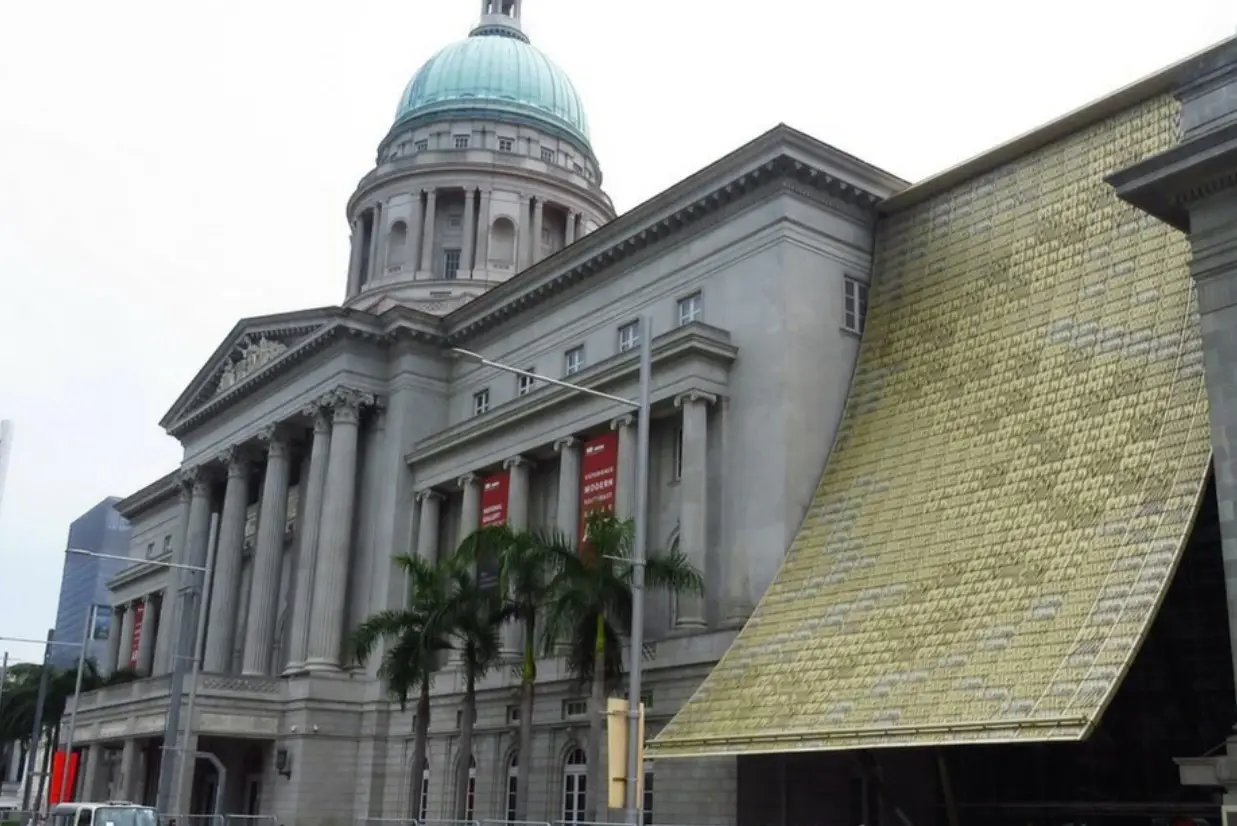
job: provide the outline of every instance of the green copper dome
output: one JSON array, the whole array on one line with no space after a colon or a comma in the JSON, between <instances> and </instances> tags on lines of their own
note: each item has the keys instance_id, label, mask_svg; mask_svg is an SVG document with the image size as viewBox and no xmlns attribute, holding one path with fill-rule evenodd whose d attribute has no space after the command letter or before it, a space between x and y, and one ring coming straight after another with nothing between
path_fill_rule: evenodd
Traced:
<instances>
[{"instance_id":1,"label":"green copper dome","mask_svg":"<svg viewBox=\"0 0 1237 826\"><path fill-rule=\"evenodd\" d=\"M461 117L482 117L528 124L581 142L589 150L588 124L580 98L566 73L516 31L480 26L466 39L449 45L430 58L416 73L403 92L396 117L397 124L420 119L438 119L445 115Z\"/></svg>"}]
</instances>

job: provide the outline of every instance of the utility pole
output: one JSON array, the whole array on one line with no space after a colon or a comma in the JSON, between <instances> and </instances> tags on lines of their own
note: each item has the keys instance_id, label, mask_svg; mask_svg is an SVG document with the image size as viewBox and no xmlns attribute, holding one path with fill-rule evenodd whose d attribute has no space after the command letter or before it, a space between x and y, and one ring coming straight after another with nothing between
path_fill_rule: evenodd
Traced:
<instances>
[{"instance_id":1,"label":"utility pole","mask_svg":"<svg viewBox=\"0 0 1237 826\"><path fill-rule=\"evenodd\" d=\"M39 686L36 699L34 720L27 759L26 779L23 787L22 810L30 813L32 784L37 772L37 760L43 722L43 715L50 676L49 656L54 638L54 629L48 629L41 670ZM35 801L37 805L41 805L41 801Z\"/></svg>"}]
</instances>

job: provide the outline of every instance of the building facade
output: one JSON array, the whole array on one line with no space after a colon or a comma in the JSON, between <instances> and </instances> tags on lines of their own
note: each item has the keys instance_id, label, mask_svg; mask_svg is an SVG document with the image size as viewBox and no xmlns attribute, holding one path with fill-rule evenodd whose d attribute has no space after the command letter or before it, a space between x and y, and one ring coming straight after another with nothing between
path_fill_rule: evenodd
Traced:
<instances>
[{"instance_id":1,"label":"building facade","mask_svg":"<svg viewBox=\"0 0 1237 826\"><path fill-rule=\"evenodd\" d=\"M120 560L65 554L54 631L55 639L64 642L87 641L87 658L99 664L109 661L108 640L113 615L108 582L128 564ZM111 556L129 556L131 544L130 524L115 508L120 498L108 497L70 523L67 548L90 551ZM48 660L58 668L74 668L78 659L78 650L65 646L53 646Z\"/></svg>"},{"instance_id":2,"label":"building facade","mask_svg":"<svg viewBox=\"0 0 1237 826\"><path fill-rule=\"evenodd\" d=\"M519 760L533 763L530 819L581 822L586 808L588 703L557 660L540 664L532 755L517 754L517 679L501 669L482 684L472 755L458 754L460 674L448 665L435 680L425 797L409 800L413 720L344 649L348 629L404 597L390 557L403 552L434 560L452 549L495 506L512 526L577 529L585 463L605 454L620 517L634 512L634 423L626 407L452 357L452 348L627 398L636 395L638 316L653 318L649 547L679 549L705 573L706 595L699 601L653 596L647 621L646 697L655 761L646 767L646 818L653 823L848 823L933 822L949 760L939 750L1088 738L1139 650L1180 650L1146 641L1160 605L1215 605L1217 543L1198 514L1208 480L1207 402L1185 240L1121 203L1103 177L1177 144L1179 66L916 187L782 125L621 216L613 216L578 95L522 31L520 0L487 0L471 36L433 56L409 83L376 162L346 207L354 238L342 305L241 320L160 422L184 447L182 467L119 503L149 557L112 579L115 665L142 609L137 681L85 696L78 715L85 793L154 800L176 642L198 610L185 577L162 564L214 565L197 706L186 749L211 753L227 767L223 808L305 825L451 816L453 768L475 764L470 811L475 820L510 820L512 779ZM211 811L220 778L201 760L172 808L178 813ZM871 748L894 776L915 778L891 805L881 769L866 769ZM1175 571L1190 569L1202 589L1166 599ZM821 762L792 765L785 752L834 751ZM1232 674L1208 693L1232 709ZM1208 710L1194 732L1205 740L1221 716Z\"/></svg>"},{"instance_id":3,"label":"building facade","mask_svg":"<svg viewBox=\"0 0 1237 826\"><path fill-rule=\"evenodd\" d=\"M204 564L214 537L214 577L191 749L210 751L227 764L227 810L272 814L289 823L337 822L407 813L411 717L392 704L372 672L345 659L344 635L361 620L404 599L390 557L405 551L436 559L479 525L486 481L504 479L506 520L516 527L576 529L588 448L603 446L616 477L615 508L624 517L634 512L635 423L627 407L454 359L452 346L621 396L636 395L639 315L652 316L653 385L650 548L678 547L706 574L704 600L653 598L646 632L655 650L646 682L652 723L667 720L725 649L769 580L805 511L841 412L863 326L877 203L907 185L899 179L786 127L778 127L616 220L590 147L584 113L565 75L532 47L522 29L520 2L487 3L471 36L431 58L409 84L376 163L347 205L354 240L343 305L240 321L162 421L184 447L183 466L119 504L133 527L134 556L153 555L112 579L116 654L136 637L139 680L86 697L78 719L88 792L154 800L175 640L182 578L160 563ZM481 687L475 747L475 817L504 819L515 760L536 764L530 811L538 819L582 819L586 707L557 661L542 664L533 755L514 754L515 679L502 668ZM458 673L446 668L436 680L426 817L448 817L459 696ZM725 820L733 808L733 762L660 779L659 818L694 817L692 794L675 813L674 787L732 789L715 800L711 820ZM213 769L201 762L176 811L204 810L217 790Z\"/></svg>"}]
</instances>

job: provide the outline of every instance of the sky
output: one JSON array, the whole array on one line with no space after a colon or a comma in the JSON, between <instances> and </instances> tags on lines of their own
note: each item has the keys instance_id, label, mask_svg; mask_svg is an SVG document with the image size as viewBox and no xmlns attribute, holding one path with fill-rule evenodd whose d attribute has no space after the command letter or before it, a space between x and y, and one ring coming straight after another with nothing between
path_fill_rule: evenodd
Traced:
<instances>
[{"instance_id":1,"label":"sky","mask_svg":"<svg viewBox=\"0 0 1237 826\"><path fill-rule=\"evenodd\" d=\"M0 508L0 637L42 638L53 622L69 522L105 497L128 495L177 466L180 446L156 424L239 318L339 303L349 254L346 198L372 165L403 88L420 64L445 44L465 36L481 9L478 0L356 0L340 3L61 0L57 3L4 3L0 25L0 417L15 420L14 445ZM1022 5L964 0L845 3L814 0L525 0L524 29L568 73L585 102L595 151L616 209L623 213L782 121L908 180L921 180L1237 32L1237 7L1229 0L1046 0ZM15 659L39 660L38 646L0 641Z\"/></svg>"}]
</instances>

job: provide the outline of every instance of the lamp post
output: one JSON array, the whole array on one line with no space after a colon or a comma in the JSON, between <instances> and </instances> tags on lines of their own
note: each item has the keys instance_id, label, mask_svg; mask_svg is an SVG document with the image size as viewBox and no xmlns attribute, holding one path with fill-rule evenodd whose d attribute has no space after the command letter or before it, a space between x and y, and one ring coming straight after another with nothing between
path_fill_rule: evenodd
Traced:
<instances>
[{"instance_id":1,"label":"lamp post","mask_svg":"<svg viewBox=\"0 0 1237 826\"><path fill-rule=\"evenodd\" d=\"M167 751L178 751L177 742L180 732L180 708L183 691L184 666L182 650L185 640L195 628L189 624L196 622L196 638L200 640L205 631L207 604L214 560L214 542L208 539L208 544L206 565L202 566L164 561L142 560L144 564L186 571L202 576L201 584L195 582L183 589L187 604L189 595L196 591L202 596L197 607L196 618L187 611L181 611L181 624L176 644L163 751L165 756L161 763L157 809L164 811L168 802L166 798L171 790L171 767L166 758ZM97 558L134 562L133 558L77 549L68 549L66 553ZM186 725L186 739L191 733L193 722L190 718ZM196 685L191 687L190 700L195 699ZM75 712L79 697L75 694L74 707ZM183 771L183 760L177 765L179 771ZM212 517L211 530L214 534L215 523ZM195 665L199 652L195 649L194 656ZM178 781L177 788L183 784Z\"/></svg>"},{"instance_id":2,"label":"lamp post","mask_svg":"<svg viewBox=\"0 0 1237 826\"><path fill-rule=\"evenodd\" d=\"M625 806L627 822L637 826L641 821L642 801L638 799L639 778L643 770L640 760L640 699L642 692L642 658L645 611L644 586L647 547L649 446L651 377L651 346L652 330L651 317L644 315L638 321L639 349L639 391L638 402L569 382L540 375L488 359L477 353L459 348L452 348L452 352L486 366L620 404L637 412L635 531L632 555L632 622L629 641L631 654L629 668L627 761Z\"/></svg>"}]
</instances>

